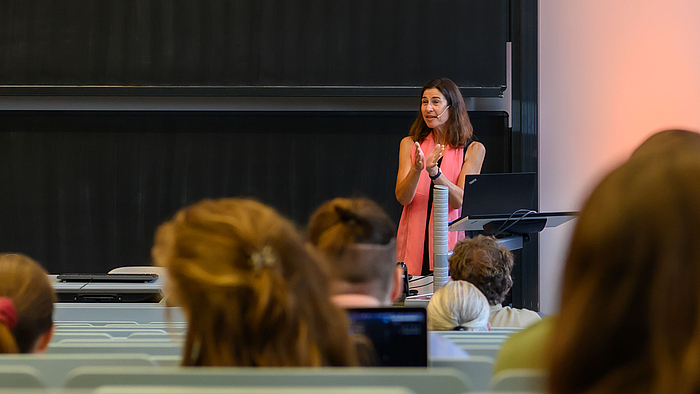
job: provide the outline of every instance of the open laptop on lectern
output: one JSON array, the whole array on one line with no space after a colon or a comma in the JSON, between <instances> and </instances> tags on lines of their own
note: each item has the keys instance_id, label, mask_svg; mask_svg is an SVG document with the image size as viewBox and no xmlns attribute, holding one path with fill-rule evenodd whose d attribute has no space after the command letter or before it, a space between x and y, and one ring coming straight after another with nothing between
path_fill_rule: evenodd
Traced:
<instances>
[{"instance_id":1,"label":"open laptop on lectern","mask_svg":"<svg viewBox=\"0 0 700 394\"><path fill-rule=\"evenodd\" d=\"M462 217L476 217L481 215L486 216L508 214L519 211L537 211L537 203L535 191L536 185L536 173L532 172L524 173L510 173L467 175L465 181L462 211Z\"/></svg>"},{"instance_id":2,"label":"open laptop on lectern","mask_svg":"<svg viewBox=\"0 0 700 394\"><path fill-rule=\"evenodd\" d=\"M576 217L577 212L560 212L538 213L536 196L537 178L535 172L511 173L467 175L465 181L462 214L462 218L450 224L449 231L470 231L477 230L496 235L507 233L533 233L541 231L544 227L555 227Z\"/></svg>"}]
</instances>

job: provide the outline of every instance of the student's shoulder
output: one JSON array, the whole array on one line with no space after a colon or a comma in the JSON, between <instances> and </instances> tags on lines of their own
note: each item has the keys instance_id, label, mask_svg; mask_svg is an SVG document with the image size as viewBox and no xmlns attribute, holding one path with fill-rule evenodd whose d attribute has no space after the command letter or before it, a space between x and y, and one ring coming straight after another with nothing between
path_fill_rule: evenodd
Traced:
<instances>
[{"instance_id":1,"label":"student's shoulder","mask_svg":"<svg viewBox=\"0 0 700 394\"><path fill-rule=\"evenodd\" d=\"M528 309L523 308L517 310L521 312L519 313L525 314L532 317L538 319L536 320L541 320L541 316L536 312Z\"/></svg>"},{"instance_id":2,"label":"student's shoulder","mask_svg":"<svg viewBox=\"0 0 700 394\"><path fill-rule=\"evenodd\" d=\"M554 318L548 317L518 332L513 334L506 340L497 356L494 367L494 373L509 369L542 369L546 368L546 354L545 350L551 334Z\"/></svg>"},{"instance_id":3,"label":"student's shoulder","mask_svg":"<svg viewBox=\"0 0 700 394\"><path fill-rule=\"evenodd\" d=\"M538 321L541 320L541 316L536 312L528 309L522 308L514 308L507 306L502 309L503 311L507 311L508 314L516 315L520 316L524 316L538 320Z\"/></svg>"}]
</instances>

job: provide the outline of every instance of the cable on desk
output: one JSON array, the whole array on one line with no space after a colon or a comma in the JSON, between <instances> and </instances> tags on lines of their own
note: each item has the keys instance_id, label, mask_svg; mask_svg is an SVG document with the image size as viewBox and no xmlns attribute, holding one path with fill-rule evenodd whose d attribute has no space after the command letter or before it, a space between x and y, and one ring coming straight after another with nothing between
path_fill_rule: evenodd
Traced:
<instances>
[{"instance_id":1,"label":"cable on desk","mask_svg":"<svg viewBox=\"0 0 700 394\"><path fill-rule=\"evenodd\" d=\"M496 231L493 236L499 235L506 231L512 227L524 218L530 214L538 213L536 211L523 209L519 209L514 211ZM514 215L520 212L525 212L521 216L516 219L513 223L511 223L507 226L508 221L512 220Z\"/></svg>"},{"instance_id":2,"label":"cable on desk","mask_svg":"<svg viewBox=\"0 0 700 394\"><path fill-rule=\"evenodd\" d=\"M429 283L418 286L411 287L411 289L415 289L427 286L433 284L433 283L432 279Z\"/></svg>"}]
</instances>

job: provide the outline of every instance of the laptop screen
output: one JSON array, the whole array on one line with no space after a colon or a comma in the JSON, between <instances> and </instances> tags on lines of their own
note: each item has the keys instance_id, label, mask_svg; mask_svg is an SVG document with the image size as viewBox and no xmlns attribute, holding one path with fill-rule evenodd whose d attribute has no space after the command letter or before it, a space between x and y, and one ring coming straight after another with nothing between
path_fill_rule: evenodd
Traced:
<instances>
[{"instance_id":1,"label":"laptop screen","mask_svg":"<svg viewBox=\"0 0 700 394\"><path fill-rule=\"evenodd\" d=\"M535 193L536 183L536 175L533 171L529 173L512 173L467 175L465 180L462 213L462 217L469 217L495 215L509 215L519 210L537 210L537 202Z\"/></svg>"},{"instance_id":2,"label":"laptop screen","mask_svg":"<svg viewBox=\"0 0 700 394\"><path fill-rule=\"evenodd\" d=\"M363 335L368 339L375 354L376 363L380 366L413 366L426 367L428 359L426 313L425 308L411 308L400 307L396 308L372 308L348 309L348 315L350 322L350 332L354 335Z\"/></svg>"}]
</instances>

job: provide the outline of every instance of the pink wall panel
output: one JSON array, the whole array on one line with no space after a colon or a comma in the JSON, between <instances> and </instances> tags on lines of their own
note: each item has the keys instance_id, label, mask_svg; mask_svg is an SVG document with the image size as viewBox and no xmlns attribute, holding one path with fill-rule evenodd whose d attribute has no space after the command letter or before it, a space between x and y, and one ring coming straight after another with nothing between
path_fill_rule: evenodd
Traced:
<instances>
[{"instance_id":1,"label":"pink wall panel","mask_svg":"<svg viewBox=\"0 0 700 394\"><path fill-rule=\"evenodd\" d=\"M627 158L633 149L652 133L669 128L684 128L700 131L700 3L696 0L647 0L637 1L581 0L540 0L540 135L540 207L542 211L579 209L586 196L599 179L614 166ZM540 239L540 286L541 310L546 313L556 312L557 306L559 279L572 224L562 228L545 231Z\"/></svg>"}]
</instances>

